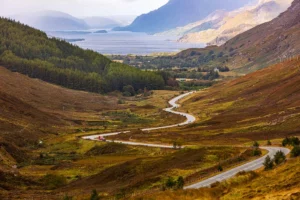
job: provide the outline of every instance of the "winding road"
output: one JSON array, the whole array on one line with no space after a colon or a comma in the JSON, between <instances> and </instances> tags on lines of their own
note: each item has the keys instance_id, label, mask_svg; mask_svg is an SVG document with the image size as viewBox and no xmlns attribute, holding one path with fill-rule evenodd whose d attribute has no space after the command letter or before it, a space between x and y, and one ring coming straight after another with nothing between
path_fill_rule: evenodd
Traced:
<instances>
[{"instance_id":1,"label":"winding road","mask_svg":"<svg viewBox=\"0 0 300 200\"><path fill-rule=\"evenodd\" d=\"M224 172L212 177L189 186L184 187L184 189L196 189L206 187L210 187L213 183L223 181L230 178L234 176L239 172L244 171L253 171L263 167L263 163L266 157L269 156L273 158L277 151L282 151L286 155L290 153L290 149L279 147L259 147L268 151L268 154L253 161L249 162L245 164ZM164 109L164 111L186 117L186 121L182 123L166 126L140 129L143 131L150 131L170 128L187 125L192 123L196 121L196 118L192 115L186 113L175 111L173 110L181 106L176 103L180 100L194 93L194 91L192 92L186 93L178 96L169 101L170 106L172 107ZM143 146L161 148L174 148L170 145L156 144L137 142L123 141L115 141L113 142L137 146ZM108 133L82 137L83 139L90 140L99 141L99 137L115 136L124 133L128 133L131 131L124 131L121 132ZM107 140L107 142L112 142L111 140Z\"/></svg>"}]
</instances>

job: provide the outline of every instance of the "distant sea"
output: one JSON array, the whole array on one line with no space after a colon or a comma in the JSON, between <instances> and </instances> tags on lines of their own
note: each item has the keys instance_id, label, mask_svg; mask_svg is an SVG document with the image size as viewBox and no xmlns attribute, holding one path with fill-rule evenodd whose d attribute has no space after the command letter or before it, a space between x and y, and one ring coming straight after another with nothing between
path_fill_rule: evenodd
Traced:
<instances>
[{"instance_id":1,"label":"distant sea","mask_svg":"<svg viewBox=\"0 0 300 200\"><path fill-rule=\"evenodd\" d=\"M60 31L58 32L46 32L49 36L62 38L85 49L90 49L98 52L103 54L116 55L126 55L130 54L141 55L148 55L154 53L159 53L168 52L166 53L178 52L185 49L192 48L200 48L206 46L203 44L192 44L180 43L176 42L177 37L173 37L159 36L149 35L145 33L121 32L96 33L93 33L96 31Z\"/></svg>"}]
</instances>

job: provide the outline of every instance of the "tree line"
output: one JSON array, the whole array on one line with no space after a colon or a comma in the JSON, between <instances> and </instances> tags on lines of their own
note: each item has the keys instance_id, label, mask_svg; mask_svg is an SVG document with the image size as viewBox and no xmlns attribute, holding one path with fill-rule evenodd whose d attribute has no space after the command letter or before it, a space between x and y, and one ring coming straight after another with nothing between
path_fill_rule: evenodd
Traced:
<instances>
[{"instance_id":1,"label":"tree line","mask_svg":"<svg viewBox=\"0 0 300 200\"><path fill-rule=\"evenodd\" d=\"M21 73L33 78L38 78L42 80L69 88L74 89L100 93L104 93L116 90L122 90L124 86L131 85L136 91L140 89L163 89L165 82L161 74L142 71L127 65L113 62L104 56L96 52L89 50L84 50L63 40L55 38L50 38L43 32L9 19L4 18L0 18L0 64L12 71Z\"/></svg>"}]
</instances>

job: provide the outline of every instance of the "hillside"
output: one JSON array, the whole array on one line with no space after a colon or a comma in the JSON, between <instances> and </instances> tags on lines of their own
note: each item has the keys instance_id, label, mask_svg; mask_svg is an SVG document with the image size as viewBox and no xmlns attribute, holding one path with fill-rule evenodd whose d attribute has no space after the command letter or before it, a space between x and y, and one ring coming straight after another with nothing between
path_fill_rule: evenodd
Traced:
<instances>
[{"instance_id":1,"label":"hillside","mask_svg":"<svg viewBox=\"0 0 300 200\"><path fill-rule=\"evenodd\" d=\"M209 67L224 66L224 65L229 67L236 72L245 73L253 72L266 67L272 64L277 63L287 58L300 54L300 43L298 39L300 36L300 13L298 12L300 8L300 0L294 0L291 6L283 13L271 21L260 25L241 34L233 38L220 47L214 46L203 49L188 49L181 52L174 57L187 60L198 60L201 65ZM211 50L208 54L206 49L210 49ZM168 59L175 59L171 57Z\"/></svg>"},{"instance_id":2,"label":"hillside","mask_svg":"<svg viewBox=\"0 0 300 200\"><path fill-rule=\"evenodd\" d=\"M91 93L84 92L66 89L36 79L32 79L26 76L12 72L0 66L0 101L1 105L0 116L0 144L4 144L15 147L10 149L14 151L13 149L26 148L36 145L38 141L48 137L54 136L62 131L74 132L77 126L80 127L84 126L84 121L94 120L97 113L112 107L117 109L122 107L117 104L118 99L112 96L107 97ZM22 154L15 157L19 161L23 161ZM85 114L89 113L88 118Z\"/></svg>"},{"instance_id":3,"label":"hillside","mask_svg":"<svg viewBox=\"0 0 300 200\"><path fill-rule=\"evenodd\" d=\"M104 56L91 50L85 50L61 40L54 38L49 39L45 33L8 19L0 18L0 45L0 64L6 67L12 71L16 71L27 75L34 78L38 78L43 80L49 82L73 89L82 90L99 93L103 93L118 90L123 90L123 86L132 85L136 91L146 88L151 89L161 89L164 85L164 80L159 74L151 72L144 72L132 67L122 64L113 62Z\"/></svg>"},{"instance_id":4,"label":"hillside","mask_svg":"<svg viewBox=\"0 0 300 200\"><path fill-rule=\"evenodd\" d=\"M257 173L241 173L235 177L223 183L219 184L212 188L205 188L196 190L180 191L173 191L159 192L142 195L138 195L130 200L150 200L154 199L159 200L179 200L183 199L188 200L202 199L209 200L213 199L230 200L238 200L251 199L255 200L266 199L278 200L299 199L300 195L299 193L300 181L299 183L300 161L299 158L291 159L286 163L273 170L265 172L264 170Z\"/></svg>"},{"instance_id":5,"label":"hillside","mask_svg":"<svg viewBox=\"0 0 300 200\"><path fill-rule=\"evenodd\" d=\"M73 30L85 30L89 28L89 26L84 20L80 19L77 18L65 13L56 11L40 11L40 12L24 14L25 15L20 15L12 16L12 18L23 23L38 29L45 31L54 31Z\"/></svg>"},{"instance_id":6,"label":"hillside","mask_svg":"<svg viewBox=\"0 0 300 200\"><path fill-rule=\"evenodd\" d=\"M90 29L109 29L120 26L124 25L120 22L116 20L108 18L109 17L86 17L88 18L84 18L85 23L86 22Z\"/></svg>"},{"instance_id":7,"label":"hillside","mask_svg":"<svg viewBox=\"0 0 300 200\"><path fill-rule=\"evenodd\" d=\"M184 130L186 139L196 133L200 133L196 140L220 140L224 137L224 142L229 142L230 138L236 138L230 142L234 143L245 140L264 140L296 134L300 132L298 119L300 115L300 75L300 61L298 57L291 61L287 61L250 74L244 77L222 84L217 85L207 90L202 92L185 102L184 110L188 110L198 116L199 122Z\"/></svg>"},{"instance_id":8,"label":"hillside","mask_svg":"<svg viewBox=\"0 0 300 200\"><path fill-rule=\"evenodd\" d=\"M206 1L204 0L188 0L190 1L182 0L170 0L167 4L156 10L146 14L144 14L136 18L134 22L130 25L125 27L116 28L113 30L124 31L141 32L152 33L150 34L161 32L178 27L187 25L187 24L198 21L203 19L211 13L217 10L224 9L230 11L238 8L250 2L249 0L236 1L232 0L224 0L221 2L217 0Z\"/></svg>"},{"instance_id":9,"label":"hillside","mask_svg":"<svg viewBox=\"0 0 300 200\"><path fill-rule=\"evenodd\" d=\"M281 63L230 81L222 82L200 92L182 102L183 106L179 110L192 114L197 117L197 122L186 127L183 127L176 130L159 131L150 135L142 135L131 133L119 135L114 140L125 140L133 137L138 141L163 141L167 143L172 143L172 141L180 140L185 144L201 144L205 145L209 144L226 145L239 145L251 142L255 140L264 140L280 138L287 136L299 135L300 131L300 124L299 120L300 112L300 67L300 57Z\"/></svg>"},{"instance_id":10,"label":"hillside","mask_svg":"<svg viewBox=\"0 0 300 200\"><path fill-rule=\"evenodd\" d=\"M181 42L192 42L209 43L209 45L222 45L227 41L235 36L248 30L258 25L269 21L273 19L286 10L291 4L292 0L266 0L252 6L246 6L242 8L226 13L220 18L206 22L199 22L194 25L188 25L193 28L183 32L184 36L177 41ZM212 26L205 26L208 22ZM206 27L201 29L197 27Z\"/></svg>"}]
</instances>

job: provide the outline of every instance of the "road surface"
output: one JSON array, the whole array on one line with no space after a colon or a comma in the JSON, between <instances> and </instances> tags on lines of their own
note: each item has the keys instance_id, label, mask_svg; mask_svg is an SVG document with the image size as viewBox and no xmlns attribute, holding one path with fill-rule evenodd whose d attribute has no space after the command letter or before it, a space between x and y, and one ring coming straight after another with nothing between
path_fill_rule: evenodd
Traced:
<instances>
[{"instance_id":1,"label":"road surface","mask_svg":"<svg viewBox=\"0 0 300 200\"><path fill-rule=\"evenodd\" d=\"M261 149L264 149L270 152L266 155L258 159L245 164L230 170L222 173L218 175L212 177L205 180L186 187L183 189L197 189L205 187L209 187L214 183L223 181L230 178L234 176L239 172L244 171L253 171L258 169L262 167L265 159L268 155L272 158L273 158L277 151L282 151L285 155L289 154L290 150L286 148L276 147L261 147Z\"/></svg>"},{"instance_id":2,"label":"road surface","mask_svg":"<svg viewBox=\"0 0 300 200\"><path fill-rule=\"evenodd\" d=\"M175 111L173 110L180 107L181 106L176 103L177 102L181 99L194 93L195 92L190 92L178 96L170 100L169 103L172 107L164 109L164 111L175 114L183 116L186 118L186 121L182 123L160 127L148 128L140 129L143 131L150 131L164 129L187 125L192 123L196 121L196 118L192 115L186 113ZM146 143L135 142L123 141L115 141L113 142L120 143L138 146L159 147L157 148L173 148L173 146L169 145L154 144ZM128 133L131 131L124 131L122 132L117 132L101 134L83 137L83 139L85 139L99 141L99 137L105 137L118 135L124 133ZM111 140L107 140L107 142L112 142Z\"/></svg>"},{"instance_id":3,"label":"road surface","mask_svg":"<svg viewBox=\"0 0 300 200\"><path fill-rule=\"evenodd\" d=\"M268 154L258 159L250 162L217 175L200 182L194 184L186 187L183 189L196 189L211 186L213 183L218 182L225 180L234 176L239 172L244 171L251 171L256 170L263 167L263 163L267 155L273 158L277 151L281 151L287 155L290 151L289 149L280 147L260 147L270 152ZM166 126L151 128L140 129L143 131L149 131L170 128L187 125L192 123L196 121L195 117L189 114L175 111L173 110L181 106L176 103L176 102L185 97L194 93L195 92L189 92L176 97L169 101L170 106L172 107L164 109L167 112L180 115L186 117L186 121L182 123ZM129 145L140 146L154 147L161 148L173 148L173 146L169 145L155 144L138 142L122 141L113 141L117 143L121 143ZM99 137L115 136L124 133L128 133L131 131L124 131L122 132L118 132L108 133L83 137L83 139L99 141ZM112 142L111 140L107 140L107 142Z\"/></svg>"}]
</instances>

